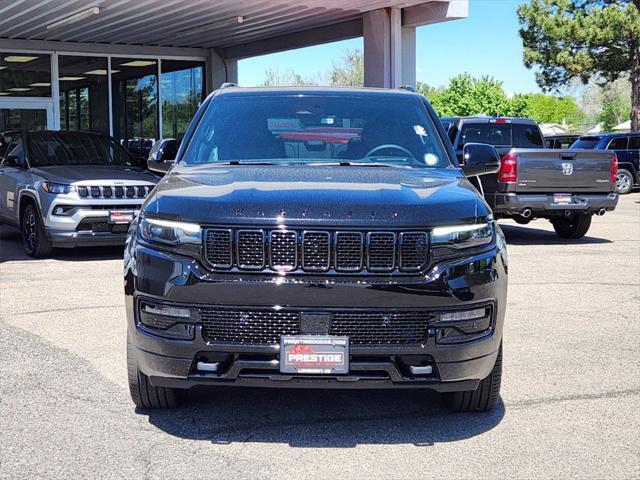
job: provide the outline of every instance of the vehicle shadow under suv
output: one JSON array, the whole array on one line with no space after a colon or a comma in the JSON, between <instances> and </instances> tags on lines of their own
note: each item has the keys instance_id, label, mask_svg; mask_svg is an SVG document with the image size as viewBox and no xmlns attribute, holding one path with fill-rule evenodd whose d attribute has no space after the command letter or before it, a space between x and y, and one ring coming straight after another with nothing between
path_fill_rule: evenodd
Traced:
<instances>
[{"instance_id":1,"label":"vehicle shadow under suv","mask_svg":"<svg viewBox=\"0 0 640 480\"><path fill-rule=\"evenodd\" d=\"M431 446L437 443L451 442L476 436L492 429L500 423L506 411L501 398L493 411L474 414L454 414L441 405L439 394L426 390L324 390L197 387L191 390L188 402L181 408L170 410L153 410L135 409L138 414L147 415L150 423L169 434L182 438L206 441L221 445L242 442L282 443L301 448L352 448L362 444L412 444L418 446Z\"/></svg>"},{"instance_id":2,"label":"vehicle shadow under suv","mask_svg":"<svg viewBox=\"0 0 640 480\"><path fill-rule=\"evenodd\" d=\"M612 243L611 240L587 235L578 239L567 239L561 238L552 230L546 230L542 228L536 228L537 221L527 225L520 225L513 223L506 223L502 220L499 224L504 233L508 245L533 245L537 244L554 245L577 244L599 244ZM544 224L540 219L540 227Z\"/></svg>"},{"instance_id":3,"label":"vehicle shadow under suv","mask_svg":"<svg viewBox=\"0 0 640 480\"><path fill-rule=\"evenodd\" d=\"M123 246L111 246L107 247L99 246L97 247L83 247L63 249L53 249L50 258L66 261L85 261L108 260L118 259L123 257ZM0 263L9 261L44 260L31 257L27 255L23 247L19 229L3 224L0 228Z\"/></svg>"}]
</instances>

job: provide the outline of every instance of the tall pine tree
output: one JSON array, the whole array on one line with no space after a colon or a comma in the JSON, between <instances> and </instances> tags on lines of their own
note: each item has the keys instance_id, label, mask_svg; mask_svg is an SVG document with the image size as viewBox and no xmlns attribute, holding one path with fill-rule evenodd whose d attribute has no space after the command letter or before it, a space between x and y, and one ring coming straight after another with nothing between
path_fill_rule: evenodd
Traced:
<instances>
[{"instance_id":1,"label":"tall pine tree","mask_svg":"<svg viewBox=\"0 0 640 480\"><path fill-rule=\"evenodd\" d=\"M539 67L536 76L538 84L545 90L558 89L568 84L571 79L578 78L586 83L592 78L602 83L615 80L622 75L628 74L631 82L632 130L640 131L640 0L531 0L518 6L518 14L521 27L520 32L524 47L524 63L528 68Z\"/></svg>"}]
</instances>

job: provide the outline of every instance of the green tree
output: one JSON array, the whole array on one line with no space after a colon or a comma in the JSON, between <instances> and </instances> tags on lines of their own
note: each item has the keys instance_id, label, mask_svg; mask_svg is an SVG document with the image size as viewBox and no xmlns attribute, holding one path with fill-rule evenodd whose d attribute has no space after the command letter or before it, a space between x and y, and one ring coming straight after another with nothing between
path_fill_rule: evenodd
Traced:
<instances>
[{"instance_id":1,"label":"green tree","mask_svg":"<svg viewBox=\"0 0 640 480\"><path fill-rule=\"evenodd\" d=\"M539 93L527 95L527 109L526 107L527 116L535 120L539 123L558 123L562 124L567 123L574 125L583 122L584 116L574 98L568 96L564 97L560 97Z\"/></svg>"},{"instance_id":2,"label":"green tree","mask_svg":"<svg viewBox=\"0 0 640 480\"><path fill-rule=\"evenodd\" d=\"M350 50L348 48L340 61L334 62L328 73L329 83L334 86L349 86L360 87L364 85L364 63L363 52L359 49Z\"/></svg>"},{"instance_id":3,"label":"green tree","mask_svg":"<svg viewBox=\"0 0 640 480\"><path fill-rule=\"evenodd\" d=\"M491 115L502 115L508 112L509 104L507 96L502 87L502 83L490 77L473 78L470 74L466 73L451 79L448 87L441 91L435 91L427 92L427 96L436 111L442 116L461 116L482 114Z\"/></svg>"},{"instance_id":4,"label":"green tree","mask_svg":"<svg viewBox=\"0 0 640 480\"><path fill-rule=\"evenodd\" d=\"M564 88L575 77L586 83L592 78L602 84L612 81L629 72L631 84L632 130L640 130L640 0L531 0L518 6L520 33L524 47L524 63L529 68L537 67L536 77L539 85L546 90Z\"/></svg>"},{"instance_id":5,"label":"green tree","mask_svg":"<svg viewBox=\"0 0 640 480\"><path fill-rule=\"evenodd\" d=\"M276 69L267 69L265 72L265 80L258 85L266 87L271 86L303 86L311 84L311 81L304 78L299 74L290 69L282 72Z\"/></svg>"}]
</instances>

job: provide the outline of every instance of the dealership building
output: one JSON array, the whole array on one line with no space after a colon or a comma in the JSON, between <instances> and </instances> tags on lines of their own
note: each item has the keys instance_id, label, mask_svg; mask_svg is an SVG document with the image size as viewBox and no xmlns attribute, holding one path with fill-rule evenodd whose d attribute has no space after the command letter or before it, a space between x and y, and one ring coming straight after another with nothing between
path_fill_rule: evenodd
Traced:
<instances>
[{"instance_id":1,"label":"dealership building","mask_svg":"<svg viewBox=\"0 0 640 480\"><path fill-rule=\"evenodd\" d=\"M29 129L95 130L111 134L134 153L144 154L152 143L159 138L181 138L195 111L205 96L223 83L237 81L238 60L275 52L363 36L366 86L391 87L415 83L416 67L415 27L467 17L469 0L398 1L394 0L74 0L0 0L0 130Z\"/></svg>"}]
</instances>

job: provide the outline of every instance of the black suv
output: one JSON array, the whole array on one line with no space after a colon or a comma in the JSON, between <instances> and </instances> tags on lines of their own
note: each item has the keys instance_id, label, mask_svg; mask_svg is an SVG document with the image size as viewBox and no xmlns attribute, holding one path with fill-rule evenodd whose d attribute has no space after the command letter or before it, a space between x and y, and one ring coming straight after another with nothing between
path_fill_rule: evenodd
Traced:
<instances>
[{"instance_id":1,"label":"black suv","mask_svg":"<svg viewBox=\"0 0 640 480\"><path fill-rule=\"evenodd\" d=\"M501 381L502 333L507 287L507 256L504 239L486 203L465 177L436 114L423 96L404 90L227 87L212 93L200 108L179 148L176 161L145 203L130 232L125 252L125 290L128 319L128 358L130 394L137 406L152 408L177 406L190 386L208 385L322 388L430 388L446 393L450 406L457 411L485 411L496 405ZM465 170L468 175L497 169L500 161L493 145L465 144Z\"/></svg>"}]
</instances>

